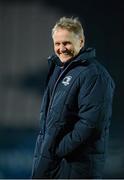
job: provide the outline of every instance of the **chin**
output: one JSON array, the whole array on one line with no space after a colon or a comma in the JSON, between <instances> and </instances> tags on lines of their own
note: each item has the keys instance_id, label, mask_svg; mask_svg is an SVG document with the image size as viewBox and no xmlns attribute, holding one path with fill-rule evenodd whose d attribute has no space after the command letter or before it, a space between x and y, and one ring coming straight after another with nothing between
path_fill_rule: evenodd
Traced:
<instances>
[{"instance_id":1,"label":"chin","mask_svg":"<svg viewBox=\"0 0 124 180\"><path fill-rule=\"evenodd\" d=\"M60 59L62 63L64 63L71 60L71 58L67 59Z\"/></svg>"},{"instance_id":2,"label":"chin","mask_svg":"<svg viewBox=\"0 0 124 180\"><path fill-rule=\"evenodd\" d=\"M63 58L60 57L61 62L65 63L66 62L71 60L72 58L73 57Z\"/></svg>"}]
</instances>

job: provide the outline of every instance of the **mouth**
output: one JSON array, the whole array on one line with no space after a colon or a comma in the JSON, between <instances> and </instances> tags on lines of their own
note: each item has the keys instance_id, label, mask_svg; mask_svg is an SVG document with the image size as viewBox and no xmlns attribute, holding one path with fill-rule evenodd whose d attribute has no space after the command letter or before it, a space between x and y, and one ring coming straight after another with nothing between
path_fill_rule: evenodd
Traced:
<instances>
[{"instance_id":1,"label":"mouth","mask_svg":"<svg viewBox=\"0 0 124 180\"><path fill-rule=\"evenodd\" d=\"M59 53L59 57L62 62L64 62L68 61L73 58L73 55L71 54L65 53L61 53L60 55Z\"/></svg>"},{"instance_id":2,"label":"mouth","mask_svg":"<svg viewBox=\"0 0 124 180\"><path fill-rule=\"evenodd\" d=\"M70 56L72 54L66 53L60 53L60 55Z\"/></svg>"},{"instance_id":3,"label":"mouth","mask_svg":"<svg viewBox=\"0 0 124 180\"><path fill-rule=\"evenodd\" d=\"M68 53L63 53L59 54L59 56L67 58L70 57L74 56L73 55Z\"/></svg>"},{"instance_id":4,"label":"mouth","mask_svg":"<svg viewBox=\"0 0 124 180\"><path fill-rule=\"evenodd\" d=\"M73 59L74 53L73 55L73 51L69 51L65 50L67 51L59 51L58 54L59 58L63 61L66 61L71 59L72 57Z\"/></svg>"},{"instance_id":5,"label":"mouth","mask_svg":"<svg viewBox=\"0 0 124 180\"><path fill-rule=\"evenodd\" d=\"M64 52L60 52L59 55L69 56L73 56L73 53L70 51L66 51Z\"/></svg>"},{"instance_id":6,"label":"mouth","mask_svg":"<svg viewBox=\"0 0 124 180\"><path fill-rule=\"evenodd\" d=\"M63 53L60 54L68 55L70 53L67 52L65 52Z\"/></svg>"}]
</instances>

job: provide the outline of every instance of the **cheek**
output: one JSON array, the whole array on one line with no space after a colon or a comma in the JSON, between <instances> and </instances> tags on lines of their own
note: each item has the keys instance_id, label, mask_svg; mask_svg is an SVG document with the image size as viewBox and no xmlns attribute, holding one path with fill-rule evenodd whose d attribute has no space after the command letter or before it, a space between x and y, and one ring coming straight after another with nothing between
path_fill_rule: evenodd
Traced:
<instances>
[{"instance_id":1,"label":"cheek","mask_svg":"<svg viewBox=\"0 0 124 180\"><path fill-rule=\"evenodd\" d=\"M74 50L74 47L72 45L68 45L65 47L69 50Z\"/></svg>"},{"instance_id":2,"label":"cheek","mask_svg":"<svg viewBox=\"0 0 124 180\"><path fill-rule=\"evenodd\" d=\"M58 50L58 48L54 46L54 51L57 52Z\"/></svg>"},{"instance_id":3,"label":"cheek","mask_svg":"<svg viewBox=\"0 0 124 180\"><path fill-rule=\"evenodd\" d=\"M75 49L76 51L80 51L81 47L81 44L80 43L76 43L75 45Z\"/></svg>"}]
</instances>

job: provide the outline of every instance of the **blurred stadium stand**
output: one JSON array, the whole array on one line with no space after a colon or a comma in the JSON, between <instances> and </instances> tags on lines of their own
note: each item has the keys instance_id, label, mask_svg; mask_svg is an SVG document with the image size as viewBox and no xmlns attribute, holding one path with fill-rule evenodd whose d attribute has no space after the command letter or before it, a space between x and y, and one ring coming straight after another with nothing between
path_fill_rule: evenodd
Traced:
<instances>
[{"instance_id":1,"label":"blurred stadium stand","mask_svg":"<svg viewBox=\"0 0 124 180\"><path fill-rule=\"evenodd\" d=\"M53 51L51 36L51 29L58 18L64 15L69 16L73 15L78 17L84 22L86 31L87 42L97 48L97 53L101 62L108 68L114 78L117 87L119 87L115 93L115 98L114 102L112 123L110 133L109 155L106 164L104 178L124 178L124 147L123 140L124 136L123 131L123 112L122 99L123 87L122 82L123 78L122 73L123 69L122 46L122 21L122 8L120 4L114 4L113 0L107 1L100 1L100 5L98 0L90 1L83 1L85 6L81 7L82 1L78 0L76 4L69 1L51 1L47 0L35 1L26 0L20 1L8 1L0 1L0 179L13 179L30 178L32 161L34 148L39 126L39 118L40 104L45 84L45 80L47 72L47 58ZM112 3L114 7L110 7ZM86 18L86 24L84 21Z\"/></svg>"}]
</instances>

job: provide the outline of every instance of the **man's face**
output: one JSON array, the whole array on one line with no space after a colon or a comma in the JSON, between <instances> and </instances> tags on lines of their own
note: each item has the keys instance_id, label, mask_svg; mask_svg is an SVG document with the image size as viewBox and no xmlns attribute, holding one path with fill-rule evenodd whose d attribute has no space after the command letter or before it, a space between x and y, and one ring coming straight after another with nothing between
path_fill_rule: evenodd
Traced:
<instances>
[{"instance_id":1,"label":"man's face","mask_svg":"<svg viewBox=\"0 0 124 180\"><path fill-rule=\"evenodd\" d=\"M82 47L84 46L84 42L82 38L76 35L72 32L69 31L65 29L60 28L56 30L53 35L54 50L56 54L59 58L61 61L62 62L64 63L68 61L77 55Z\"/></svg>"}]
</instances>

